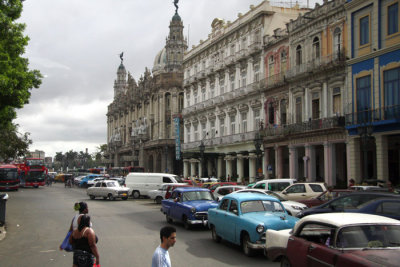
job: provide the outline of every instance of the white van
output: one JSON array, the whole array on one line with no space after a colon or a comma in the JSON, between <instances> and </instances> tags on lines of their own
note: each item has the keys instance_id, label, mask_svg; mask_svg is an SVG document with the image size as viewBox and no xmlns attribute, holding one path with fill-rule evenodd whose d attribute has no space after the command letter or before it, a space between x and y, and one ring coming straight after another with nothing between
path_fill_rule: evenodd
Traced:
<instances>
[{"instance_id":1,"label":"white van","mask_svg":"<svg viewBox=\"0 0 400 267\"><path fill-rule=\"evenodd\" d=\"M134 172L128 174L125 179L125 185L130 188L128 193L135 199L141 196L148 196L148 191L152 190L156 190L160 188L162 184L169 183L182 183L181 178L176 175L165 173L144 173Z\"/></svg>"},{"instance_id":2,"label":"white van","mask_svg":"<svg viewBox=\"0 0 400 267\"><path fill-rule=\"evenodd\" d=\"M289 179L270 179L259 181L255 184L252 187L252 188L257 189L263 189L276 192L280 192L286 188L287 187L297 182L297 180L288 178Z\"/></svg>"}]
</instances>

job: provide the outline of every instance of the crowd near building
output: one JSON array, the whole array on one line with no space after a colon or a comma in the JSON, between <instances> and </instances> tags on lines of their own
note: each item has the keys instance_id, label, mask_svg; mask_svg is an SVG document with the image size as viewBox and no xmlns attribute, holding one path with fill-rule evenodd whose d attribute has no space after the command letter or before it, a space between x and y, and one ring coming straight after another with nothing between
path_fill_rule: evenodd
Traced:
<instances>
[{"instance_id":1,"label":"crowd near building","mask_svg":"<svg viewBox=\"0 0 400 267\"><path fill-rule=\"evenodd\" d=\"M352 177L358 184L373 178L400 185L400 59L399 0L325 0L313 9L302 8L297 5L289 7L275 7L268 1L263 1L243 14L239 13L235 22L216 18L211 23L211 32L205 40L187 50L187 42L183 34L183 23L177 9L170 22L168 38L164 47L156 56L152 71L146 70L137 82L125 69L122 56L114 86L114 101L108 106L107 120L108 151L105 163L110 167L125 166L143 166L148 172L168 172L190 177L215 177L247 183L263 178L295 178L299 180L325 182L329 185L344 187Z\"/></svg>"}]
</instances>

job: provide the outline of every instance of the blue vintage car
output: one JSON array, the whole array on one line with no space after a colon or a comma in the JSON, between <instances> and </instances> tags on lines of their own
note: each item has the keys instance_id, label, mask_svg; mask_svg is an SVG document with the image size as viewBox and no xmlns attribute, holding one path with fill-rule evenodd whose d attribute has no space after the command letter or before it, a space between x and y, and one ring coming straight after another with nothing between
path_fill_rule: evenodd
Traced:
<instances>
[{"instance_id":1,"label":"blue vintage car","mask_svg":"<svg viewBox=\"0 0 400 267\"><path fill-rule=\"evenodd\" d=\"M208 210L208 224L212 232L212 237L214 241L219 242L223 239L235 244L241 245L244 253L248 256L252 256L257 249L264 249L265 245L265 233L267 229L272 229L276 230L289 229L293 228L298 219L287 214L286 210L278 199L267 195L248 193L237 194L233 193L225 196L220 202L219 207Z\"/></svg>"},{"instance_id":2,"label":"blue vintage car","mask_svg":"<svg viewBox=\"0 0 400 267\"><path fill-rule=\"evenodd\" d=\"M188 229L193 225L207 225L208 217L208 209L217 207L218 203L214 199L213 195L209 189L190 187L184 187L180 188L176 188L172 193L171 198L162 201L162 206L161 211L166 215L166 219L170 224L174 220L183 222L185 228Z\"/></svg>"}]
</instances>

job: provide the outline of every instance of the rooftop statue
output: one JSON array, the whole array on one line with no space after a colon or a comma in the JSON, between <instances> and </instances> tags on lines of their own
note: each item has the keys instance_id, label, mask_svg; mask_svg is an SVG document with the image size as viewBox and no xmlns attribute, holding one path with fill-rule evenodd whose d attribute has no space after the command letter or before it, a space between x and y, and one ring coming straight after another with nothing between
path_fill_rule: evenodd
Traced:
<instances>
[{"instance_id":1,"label":"rooftop statue","mask_svg":"<svg viewBox=\"0 0 400 267\"><path fill-rule=\"evenodd\" d=\"M174 4L176 8L176 13L177 13L179 6L178 8L178 4L179 0L174 0Z\"/></svg>"}]
</instances>

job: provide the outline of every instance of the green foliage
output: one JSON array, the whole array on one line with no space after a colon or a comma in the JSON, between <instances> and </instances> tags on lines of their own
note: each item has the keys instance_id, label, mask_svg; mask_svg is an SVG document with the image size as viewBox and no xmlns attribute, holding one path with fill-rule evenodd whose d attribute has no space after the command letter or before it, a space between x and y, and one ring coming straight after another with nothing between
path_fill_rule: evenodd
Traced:
<instances>
[{"instance_id":1,"label":"green foliage","mask_svg":"<svg viewBox=\"0 0 400 267\"><path fill-rule=\"evenodd\" d=\"M11 158L15 158L24 156L28 151L29 145L33 142L29 138L29 133L25 133L22 137L17 130L18 125L11 125L7 128L0 128L0 158L6 161Z\"/></svg>"},{"instance_id":2,"label":"green foliage","mask_svg":"<svg viewBox=\"0 0 400 267\"><path fill-rule=\"evenodd\" d=\"M25 46L28 44L29 38L23 35L25 24L15 22L21 16L22 8L22 1L18 0L0 0L0 127L1 131L0 138L0 150L3 155L17 155L28 148L31 143L26 132L21 138L17 131L17 126L11 122L16 118L16 109L21 108L28 103L31 95L30 90L40 86L42 76L38 70L29 70L28 66L29 64L28 59L22 57L25 51ZM14 153L11 152L14 148Z\"/></svg>"}]
</instances>

